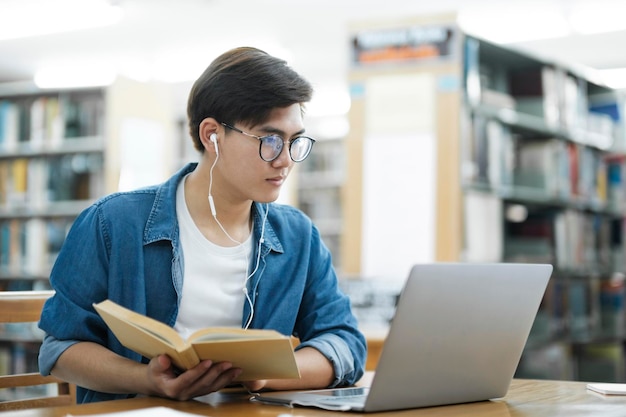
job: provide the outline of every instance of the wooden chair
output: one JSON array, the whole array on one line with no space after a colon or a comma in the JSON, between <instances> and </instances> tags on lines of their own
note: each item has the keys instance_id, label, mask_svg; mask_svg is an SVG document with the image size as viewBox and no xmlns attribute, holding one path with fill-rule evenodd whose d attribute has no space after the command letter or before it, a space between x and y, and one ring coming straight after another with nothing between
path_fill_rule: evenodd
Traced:
<instances>
[{"instance_id":1,"label":"wooden chair","mask_svg":"<svg viewBox=\"0 0 626 417\"><path fill-rule=\"evenodd\" d=\"M38 372L7 375L0 375L0 389L26 387L33 387L50 384L57 384L57 394L45 397L17 399L0 402L0 411L45 407L60 405L69 405L75 403L75 386L52 376L41 376ZM0 323L30 323L39 321L44 302L53 295L53 291L0 291Z\"/></svg>"}]
</instances>

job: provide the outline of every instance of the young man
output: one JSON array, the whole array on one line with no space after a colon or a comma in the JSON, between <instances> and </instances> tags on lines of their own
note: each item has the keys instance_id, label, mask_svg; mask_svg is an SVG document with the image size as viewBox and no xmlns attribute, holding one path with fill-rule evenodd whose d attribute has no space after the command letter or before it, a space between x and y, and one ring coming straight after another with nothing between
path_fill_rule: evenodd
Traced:
<instances>
[{"instance_id":1,"label":"young man","mask_svg":"<svg viewBox=\"0 0 626 417\"><path fill-rule=\"evenodd\" d=\"M149 361L119 344L91 305L108 298L120 304L173 326L184 335L207 326L236 326L273 329L301 339L295 353L302 379L246 382L249 389L319 388L352 384L363 375L365 344L345 295L340 292L329 253L312 222L297 209L273 203L295 163L306 159L315 141L304 134L303 105L311 99L311 86L282 61L254 48L236 48L217 58L193 85L188 102L189 129L196 148L201 152L200 163L188 165L162 185L107 196L84 211L76 220L52 270L50 281L56 293L45 305L39 326L47 333L38 356L41 374L52 374L78 385L78 402L89 402L144 394L184 400L216 391L231 383L241 371L228 363L214 363L208 360L181 374L164 354Z\"/></svg>"}]
</instances>

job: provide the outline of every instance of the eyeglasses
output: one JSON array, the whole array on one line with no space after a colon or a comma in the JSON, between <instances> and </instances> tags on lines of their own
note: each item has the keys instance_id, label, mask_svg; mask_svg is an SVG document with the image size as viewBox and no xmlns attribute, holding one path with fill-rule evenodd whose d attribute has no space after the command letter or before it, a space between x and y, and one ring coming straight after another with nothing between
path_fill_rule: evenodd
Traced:
<instances>
[{"instance_id":1,"label":"eyeglasses","mask_svg":"<svg viewBox=\"0 0 626 417\"><path fill-rule=\"evenodd\" d=\"M250 137L256 138L260 141L259 154L262 159L267 162L271 162L278 158L282 151L285 143L284 139L279 134L272 134L265 136L257 136L243 131L235 127L224 123L220 123L225 127ZM289 141L289 157L295 162L300 162L306 159L309 155L316 140L307 136L299 136Z\"/></svg>"}]
</instances>

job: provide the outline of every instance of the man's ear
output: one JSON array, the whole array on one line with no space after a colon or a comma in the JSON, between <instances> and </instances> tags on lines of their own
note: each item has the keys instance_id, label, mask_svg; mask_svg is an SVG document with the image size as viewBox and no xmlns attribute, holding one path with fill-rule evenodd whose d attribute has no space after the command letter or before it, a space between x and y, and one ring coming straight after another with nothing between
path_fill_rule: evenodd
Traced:
<instances>
[{"instance_id":1,"label":"man's ear","mask_svg":"<svg viewBox=\"0 0 626 417\"><path fill-rule=\"evenodd\" d=\"M211 118L206 118L199 124L199 138L205 150L217 153L218 130L220 125L215 119ZM210 139L213 137L215 138L215 143Z\"/></svg>"}]
</instances>

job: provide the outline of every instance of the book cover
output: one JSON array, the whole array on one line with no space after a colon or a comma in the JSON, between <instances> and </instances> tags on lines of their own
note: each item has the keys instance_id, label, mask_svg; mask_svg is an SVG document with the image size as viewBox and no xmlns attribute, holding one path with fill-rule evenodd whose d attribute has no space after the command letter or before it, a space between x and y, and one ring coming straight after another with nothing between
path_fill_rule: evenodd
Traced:
<instances>
[{"instance_id":1,"label":"book cover","mask_svg":"<svg viewBox=\"0 0 626 417\"><path fill-rule=\"evenodd\" d=\"M223 327L209 328L198 330L185 340L170 326L121 306L110 300L106 300L93 306L114 334L124 346L148 358L152 358L161 354L167 354L179 369L188 369L196 365L202 360L209 359L215 362L228 361L243 371L236 381L267 379L288 379L300 377L292 347L290 338L272 330L246 329Z\"/></svg>"}]
</instances>

